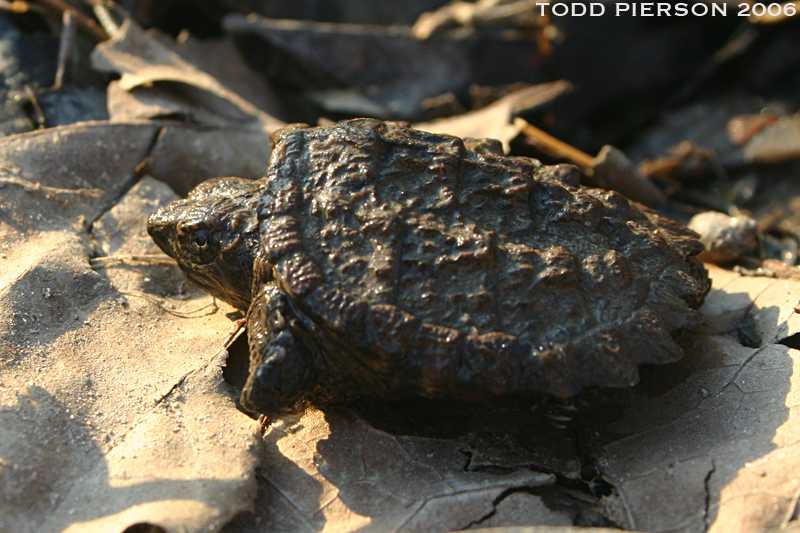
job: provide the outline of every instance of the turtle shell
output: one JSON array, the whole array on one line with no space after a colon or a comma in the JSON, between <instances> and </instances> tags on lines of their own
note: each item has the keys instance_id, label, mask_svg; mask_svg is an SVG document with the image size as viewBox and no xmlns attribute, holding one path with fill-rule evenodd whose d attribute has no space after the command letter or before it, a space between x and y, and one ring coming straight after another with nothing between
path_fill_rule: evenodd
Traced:
<instances>
[{"instance_id":1,"label":"turtle shell","mask_svg":"<svg viewBox=\"0 0 800 533\"><path fill-rule=\"evenodd\" d=\"M257 209L262 241L274 281L289 298L310 336L325 375L311 399L320 403L344 402L365 396L398 397L410 394L452 399L474 400L518 393L569 396L588 386L620 387L636 384L640 363L670 363L683 355L672 334L702 322L697 309L711 286L705 269L694 256L704 249L693 232L612 191L580 187L578 170L570 165L545 166L533 159L505 157L484 149L467 149L460 138L428 133L372 119L359 119L319 128L292 126L276 132L264 192Z\"/></svg>"}]
</instances>

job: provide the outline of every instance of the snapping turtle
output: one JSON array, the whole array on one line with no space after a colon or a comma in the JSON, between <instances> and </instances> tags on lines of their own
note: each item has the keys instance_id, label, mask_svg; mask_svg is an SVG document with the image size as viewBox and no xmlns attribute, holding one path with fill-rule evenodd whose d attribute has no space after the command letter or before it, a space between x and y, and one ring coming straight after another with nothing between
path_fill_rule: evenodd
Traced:
<instances>
[{"instance_id":1,"label":"snapping turtle","mask_svg":"<svg viewBox=\"0 0 800 533\"><path fill-rule=\"evenodd\" d=\"M299 412L307 402L326 405L371 398L399 399L413 396L473 401L520 394L569 397L587 386L622 387L637 383L639 363L671 363L683 354L671 335L701 322L697 309L711 286L705 269L694 256L704 249L693 232L614 192L580 187L578 170L569 165L545 166L533 159L500 156L490 144L414 130L395 123L360 118L326 127L288 126L273 134L273 154L264 179L216 178L200 184L186 198L158 210L148 220L148 232L196 285L247 313L251 363L241 402L250 410L281 417Z\"/></svg>"}]
</instances>

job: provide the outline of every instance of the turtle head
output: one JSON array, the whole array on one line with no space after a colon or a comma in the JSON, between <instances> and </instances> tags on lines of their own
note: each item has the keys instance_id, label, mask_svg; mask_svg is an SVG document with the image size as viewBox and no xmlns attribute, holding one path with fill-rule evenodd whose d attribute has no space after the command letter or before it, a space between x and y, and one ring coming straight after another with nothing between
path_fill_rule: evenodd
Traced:
<instances>
[{"instance_id":1,"label":"turtle head","mask_svg":"<svg viewBox=\"0 0 800 533\"><path fill-rule=\"evenodd\" d=\"M186 199L176 201L154 212L148 219L148 233L165 253L174 258L188 278L206 292L225 301L242 310L247 310L252 298L251 291L254 259L261 248L256 210L263 186L262 182L235 178L215 178L202 183L190 192Z\"/></svg>"}]
</instances>

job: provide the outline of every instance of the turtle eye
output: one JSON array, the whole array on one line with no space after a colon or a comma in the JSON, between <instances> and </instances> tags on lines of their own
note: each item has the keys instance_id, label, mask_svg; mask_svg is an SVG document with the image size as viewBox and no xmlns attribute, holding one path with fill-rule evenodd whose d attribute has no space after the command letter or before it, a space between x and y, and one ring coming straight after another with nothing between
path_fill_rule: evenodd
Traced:
<instances>
[{"instance_id":1,"label":"turtle eye","mask_svg":"<svg viewBox=\"0 0 800 533\"><path fill-rule=\"evenodd\" d=\"M214 256L213 236L209 230L205 229L200 229L190 233L188 241L188 248L190 253L194 256L195 260L201 263L205 263L211 260Z\"/></svg>"},{"instance_id":2,"label":"turtle eye","mask_svg":"<svg viewBox=\"0 0 800 533\"><path fill-rule=\"evenodd\" d=\"M194 243L198 248L202 249L207 246L208 246L209 242L209 236L207 231L203 230L196 233L194 237Z\"/></svg>"}]
</instances>

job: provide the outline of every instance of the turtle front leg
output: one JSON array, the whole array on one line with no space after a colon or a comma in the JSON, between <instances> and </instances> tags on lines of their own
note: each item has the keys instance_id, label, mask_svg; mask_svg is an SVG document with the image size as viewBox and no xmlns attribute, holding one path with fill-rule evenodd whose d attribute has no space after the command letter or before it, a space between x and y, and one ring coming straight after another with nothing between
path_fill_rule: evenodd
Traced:
<instances>
[{"instance_id":1,"label":"turtle front leg","mask_svg":"<svg viewBox=\"0 0 800 533\"><path fill-rule=\"evenodd\" d=\"M277 418L285 418L295 416L301 412L306 395L313 389L316 379L313 356L292 331L292 326L299 328L299 322L288 302L286 295L272 283L265 283L254 297L247 314L247 322L250 357L250 373L241 397L242 405L249 410Z\"/></svg>"}]
</instances>

